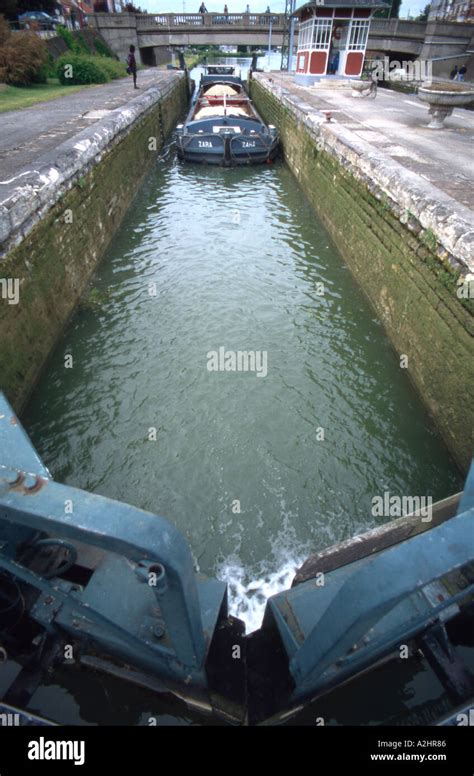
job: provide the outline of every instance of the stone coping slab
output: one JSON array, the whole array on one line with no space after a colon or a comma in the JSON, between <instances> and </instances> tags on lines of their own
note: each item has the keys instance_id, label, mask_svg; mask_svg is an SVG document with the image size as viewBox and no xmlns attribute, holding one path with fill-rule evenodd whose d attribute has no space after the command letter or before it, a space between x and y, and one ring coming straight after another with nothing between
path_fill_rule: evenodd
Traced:
<instances>
[{"instance_id":1,"label":"stone coping slab","mask_svg":"<svg viewBox=\"0 0 474 776\"><path fill-rule=\"evenodd\" d=\"M292 89L293 84L288 76L281 77L277 74L254 73L253 77L295 115L296 119L304 125L318 147L332 156L358 179L363 180L371 192L379 199L387 198L402 223L414 231L429 230L438 241L438 254L442 260L447 261L464 276L474 273L474 211L437 187L427 179L409 169L383 151L358 136L339 119L337 110L329 123L326 118L325 110L331 111L331 106L324 107L315 103L314 93L306 88L300 97L301 88ZM397 145L404 147L403 137L397 137ZM371 107L376 110L376 102L371 102Z\"/></svg>"},{"instance_id":2,"label":"stone coping slab","mask_svg":"<svg viewBox=\"0 0 474 776\"><path fill-rule=\"evenodd\" d=\"M185 76L177 71L170 71L167 79L142 91L135 97L61 143L54 149L44 153L9 179L2 181L0 188L0 257L6 254L11 248L20 243L42 217L80 177L84 175L125 135L131 130L134 124L170 93ZM80 95L77 103L80 110Z\"/></svg>"}]
</instances>

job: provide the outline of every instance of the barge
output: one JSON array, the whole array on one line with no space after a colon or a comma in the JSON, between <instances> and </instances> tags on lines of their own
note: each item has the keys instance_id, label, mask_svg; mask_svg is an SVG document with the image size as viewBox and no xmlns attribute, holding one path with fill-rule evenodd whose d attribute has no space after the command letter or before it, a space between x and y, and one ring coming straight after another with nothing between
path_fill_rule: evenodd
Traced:
<instances>
[{"instance_id":1,"label":"barge","mask_svg":"<svg viewBox=\"0 0 474 776\"><path fill-rule=\"evenodd\" d=\"M279 149L278 132L274 126L265 124L253 105L240 78L234 75L231 67L210 66L201 78L198 95L192 106L184 124L179 124L176 130L177 152L179 160L227 167L270 162L275 158Z\"/></svg>"}]
</instances>

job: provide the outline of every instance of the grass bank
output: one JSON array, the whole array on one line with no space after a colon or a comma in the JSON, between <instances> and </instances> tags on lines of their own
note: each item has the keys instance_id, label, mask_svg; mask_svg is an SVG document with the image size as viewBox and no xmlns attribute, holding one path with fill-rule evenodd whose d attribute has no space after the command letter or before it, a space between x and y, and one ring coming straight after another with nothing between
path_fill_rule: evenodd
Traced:
<instances>
[{"instance_id":1,"label":"grass bank","mask_svg":"<svg viewBox=\"0 0 474 776\"><path fill-rule=\"evenodd\" d=\"M69 86L61 85L58 79L51 78L45 83L21 87L6 85L1 85L0 92L0 113L8 111L31 107L33 104L57 99L65 95L87 88L88 85L73 85Z\"/></svg>"}]
</instances>

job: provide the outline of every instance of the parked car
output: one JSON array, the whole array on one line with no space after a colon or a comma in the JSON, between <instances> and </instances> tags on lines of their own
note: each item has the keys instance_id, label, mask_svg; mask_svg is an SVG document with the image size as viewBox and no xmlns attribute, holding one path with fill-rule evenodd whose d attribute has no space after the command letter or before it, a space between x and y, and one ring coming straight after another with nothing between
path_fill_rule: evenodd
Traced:
<instances>
[{"instance_id":1,"label":"parked car","mask_svg":"<svg viewBox=\"0 0 474 776\"><path fill-rule=\"evenodd\" d=\"M42 11L28 11L18 16L18 19L22 26L29 27L33 21L38 24L43 29L54 29L60 22L54 17Z\"/></svg>"}]
</instances>

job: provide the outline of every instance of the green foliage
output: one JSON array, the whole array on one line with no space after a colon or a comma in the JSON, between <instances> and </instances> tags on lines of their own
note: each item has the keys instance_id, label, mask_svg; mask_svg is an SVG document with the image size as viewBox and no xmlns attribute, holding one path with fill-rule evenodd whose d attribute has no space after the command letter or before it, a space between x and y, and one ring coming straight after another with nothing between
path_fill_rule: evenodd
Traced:
<instances>
[{"instance_id":1,"label":"green foliage","mask_svg":"<svg viewBox=\"0 0 474 776\"><path fill-rule=\"evenodd\" d=\"M104 66L105 58L84 55L71 53L72 54L63 54L56 62L56 73L61 83L65 85L82 84L104 83L110 80L109 72Z\"/></svg>"},{"instance_id":2,"label":"green foliage","mask_svg":"<svg viewBox=\"0 0 474 776\"><path fill-rule=\"evenodd\" d=\"M90 49L84 37L83 33L79 31L74 37L74 40L76 44L78 49L78 53L84 53L90 55L93 53Z\"/></svg>"},{"instance_id":3,"label":"green foliage","mask_svg":"<svg viewBox=\"0 0 474 776\"><path fill-rule=\"evenodd\" d=\"M423 22L428 20L428 18L431 8L431 4L427 4L421 14L416 17L415 16L415 21L418 21Z\"/></svg>"},{"instance_id":4,"label":"green foliage","mask_svg":"<svg viewBox=\"0 0 474 776\"><path fill-rule=\"evenodd\" d=\"M60 25L56 27L56 32L59 37L63 39L67 46L70 51L75 51L76 46L74 38L72 31L64 26Z\"/></svg>"},{"instance_id":5,"label":"green foliage","mask_svg":"<svg viewBox=\"0 0 474 776\"><path fill-rule=\"evenodd\" d=\"M124 77L127 75L126 70L126 64L120 61L100 56L102 57L93 57L94 61L99 61L101 67L105 69L110 79L116 79Z\"/></svg>"},{"instance_id":6,"label":"green foliage","mask_svg":"<svg viewBox=\"0 0 474 776\"><path fill-rule=\"evenodd\" d=\"M84 54L88 55L91 54L90 50L83 36L82 32L75 34L69 29L61 25L57 26L57 33L65 42L70 51L76 54Z\"/></svg>"},{"instance_id":7,"label":"green foliage","mask_svg":"<svg viewBox=\"0 0 474 776\"><path fill-rule=\"evenodd\" d=\"M56 4L56 0L17 0L17 13L21 14L27 11L41 11L45 12L54 17L54 13Z\"/></svg>"},{"instance_id":8,"label":"green foliage","mask_svg":"<svg viewBox=\"0 0 474 776\"><path fill-rule=\"evenodd\" d=\"M431 251L435 252L437 245L437 239L433 231L429 227L424 233L422 238L424 243Z\"/></svg>"},{"instance_id":9,"label":"green foliage","mask_svg":"<svg viewBox=\"0 0 474 776\"><path fill-rule=\"evenodd\" d=\"M97 313L101 311L105 305L110 301L110 290L106 289L102 290L97 288L92 288L86 296L81 301L79 307L83 310Z\"/></svg>"},{"instance_id":10,"label":"green foliage","mask_svg":"<svg viewBox=\"0 0 474 776\"><path fill-rule=\"evenodd\" d=\"M46 84L48 79L56 77L56 65L52 55L48 53L46 60L36 75L33 80L34 83Z\"/></svg>"},{"instance_id":11,"label":"green foliage","mask_svg":"<svg viewBox=\"0 0 474 776\"><path fill-rule=\"evenodd\" d=\"M114 58L115 60L115 56L111 50L105 42L101 38L95 37L94 40L94 46L97 52L100 56Z\"/></svg>"},{"instance_id":12,"label":"green foliage","mask_svg":"<svg viewBox=\"0 0 474 776\"><path fill-rule=\"evenodd\" d=\"M390 18L399 18L399 13L402 0L392 0L390 14L389 13Z\"/></svg>"},{"instance_id":13,"label":"green foliage","mask_svg":"<svg viewBox=\"0 0 474 776\"><path fill-rule=\"evenodd\" d=\"M34 83L43 77L42 69L47 61L48 54L45 42L34 33L24 31L12 33L9 26L4 17L0 15L0 81L8 84L22 86Z\"/></svg>"},{"instance_id":14,"label":"green foliage","mask_svg":"<svg viewBox=\"0 0 474 776\"><path fill-rule=\"evenodd\" d=\"M386 7L378 10L374 13L374 18L399 18L399 12L402 0L391 0Z\"/></svg>"}]
</instances>

